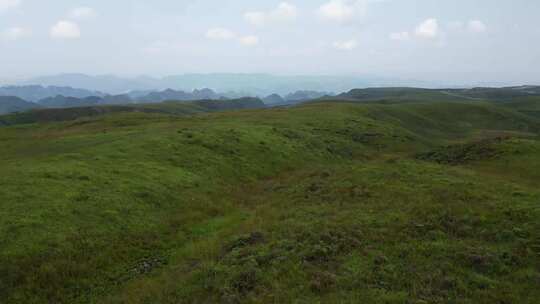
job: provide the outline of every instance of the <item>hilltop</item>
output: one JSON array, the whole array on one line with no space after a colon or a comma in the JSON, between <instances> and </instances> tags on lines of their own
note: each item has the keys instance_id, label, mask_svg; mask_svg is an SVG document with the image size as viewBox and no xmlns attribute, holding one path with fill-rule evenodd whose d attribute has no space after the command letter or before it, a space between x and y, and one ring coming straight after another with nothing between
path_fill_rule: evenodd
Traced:
<instances>
[{"instance_id":1,"label":"hilltop","mask_svg":"<svg viewBox=\"0 0 540 304\"><path fill-rule=\"evenodd\" d=\"M522 86L520 87L486 88L458 89L431 89L403 87L383 88L354 89L346 93L341 94L336 97L337 100L362 101L374 101L381 102L385 100L395 102L441 101L488 101L492 102L501 101L505 101L509 102L517 98L529 97L533 96L540 97L540 86Z\"/></svg>"}]
</instances>

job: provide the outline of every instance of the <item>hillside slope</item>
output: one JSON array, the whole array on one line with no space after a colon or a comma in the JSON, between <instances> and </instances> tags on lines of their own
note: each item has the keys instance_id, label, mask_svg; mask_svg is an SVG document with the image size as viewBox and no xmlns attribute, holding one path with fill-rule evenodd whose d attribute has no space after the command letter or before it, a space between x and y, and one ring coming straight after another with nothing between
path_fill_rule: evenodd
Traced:
<instances>
[{"instance_id":1,"label":"hillside slope","mask_svg":"<svg viewBox=\"0 0 540 304\"><path fill-rule=\"evenodd\" d=\"M450 94L440 90L415 88L369 88L365 89L355 89L337 96L336 100L364 101L365 102L382 102L386 101L390 103L405 102L434 101L442 102L445 101L469 101L470 98L459 95Z\"/></svg>"},{"instance_id":2,"label":"hillside slope","mask_svg":"<svg viewBox=\"0 0 540 304\"><path fill-rule=\"evenodd\" d=\"M540 267L540 185L537 178L540 167L539 120L513 110L484 103L440 103L379 105L344 103L313 103L291 108L257 109L186 116L170 115L181 111L175 102L155 109L166 113L121 112L85 119L29 125L19 124L0 128L0 234L10 238L0 238L0 297L6 303L438 303L536 303L539 297ZM214 109L213 103L190 104L190 114L202 108Z\"/></svg>"},{"instance_id":3,"label":"hillside slope","mask_svg":"<svg viewBox=\"0 0 540 304\"><path fill-rule=\"evenodd\" d=\"M502 103L501 105L508 108L518 111L522 113L533 117L540 118L540 97L523 97L521 98L516 98L510 101Z\"/></svg>"},{"instance_id":4,"label":"hillside slope","mask_svg":"<svg viewBox=\"0 0 540 304\"><path fill-rule=\"evenodd\" d=\"M515 99L533 97L540 97L540 87L532 86L524 86L522 87L490 88L454 89L433 89L411 88L404 87L355 89L337 96L337 98L326 98L329 100L343 100L369 102L385 102L390 103L417 102L421 101L428 102L472 102L476 101L495 102L510 102Z\"/></svg>"}]
</instances>

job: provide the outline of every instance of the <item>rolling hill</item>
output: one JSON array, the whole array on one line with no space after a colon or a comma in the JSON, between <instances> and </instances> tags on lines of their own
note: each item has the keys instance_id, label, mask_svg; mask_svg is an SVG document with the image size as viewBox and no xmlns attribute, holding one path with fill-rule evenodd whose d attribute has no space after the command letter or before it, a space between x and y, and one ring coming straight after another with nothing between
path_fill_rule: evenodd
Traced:
<instances>
[{"instance_id":1,"label":"rolling hill","mask_svg":"<svg viewBox=\"0 0 540 304\"><path fill-rule=\"evenodd\" d=\"M454 89L429 89L400 87L392 88L379 88L355 89L337 96L336 100L342 100L372 102L403 102L434 101L456 101L460 102L469 101L510 102L517 98L536 97L540 97L540 87L532 86L523 86L521 87L490 88Z\"/></svg>"},{"instance_id":2,"label":"rolling hill","mask_svg":"<svg viewBox=\"0 0 540 304\"><path fill-rule=\"evenodd\" d=\"M116 113L128 113L132 112L153 113L157 113L175 115L191 115L201 113L230 110L265 108L264 102L256 98L243 98L238 99L216 101L212 100L203 100L187 102L183 101L169 101L158 103L149 104L117 105L75 106L76 105L49 109L41 109L0 116L0 125L12 125L68 121L75 120L81 118L88 118Z\"/></svg>"},{"instance_id":3,"label":"rolling hill","mask_svg":"<svg viewBox=\"0 0 540 304\"><path fill-rule=\"evenodd\" d=\"M530 97L524 97L514 98L509 101L501 103L501 105L506 107L512 109L516 110L524 114L540 118L540 96L534 96Z\"/></svg>"},{"instance_id":4,"label":"rolling hill","mask_svg":"<svg viewBox=\"0 0 540 304\"><path fill-rule=\"evenodd\" d=\"M36 109L42 107L35 103L28 102L17 97L13 96L0 96L0 115L14 112L18 112L27 111L31 109Z\"/></svg>"},{"instance_id":5,"label":"rolling hill","mask_svg":"<svg viewBox=\"0 0 540 304\"><path fill-rule=\"evenodd\" d=\"M59 96L51 97L39 100L38 103L44 107L49 108L64 108L77 107L92 106L97 105L103 100L99 97L92 96L84 98L66 97L61 95L57 95Z\"/></svg>"},{"instance_id":6,"label":"rolling hill","mask_svg":"<svg viewBox=\"0 0 540 304\"><path fill-rule=\"evenodd\" d=\"M533 86L522 86L520 87L495 88L451 89L430 89L398 87L394 88L379 88L357 89L333 97L331 93L312 91L298 91L288 94L284 98L277 94L270 95L261 99L270 106L292 105L313 100L366 102L371 103L405 103L428 102L493 102L505 104L510 106L514 102L519 102L540 97L540 88ZM10 87L8 91L18 93L16 96L29 96L35 99L35 89L41 94L51 94L58 91L64 92L69 95L55 95L40 99L35 102L46 108L62 108L107 105L127 105L135 103L158 103L169 100L185 101L235 99L234 96L242 96L233 92L223 94L217 93L210 89L194 90L190 92L169 89L161 91L144 91L118 95L109 95L96 92L96 96L90 95L90 91L69 88L49 87ZM77 97L81 95L86 97Z\"/></svg>"},{"instance_id":7,"label":"rolling hill","mask_svg":"<svg viewBox=\"0 0 540 304\"><path fill-rule=\"evenodd\" d=\"M265 103L266 104L282 104L286 102L286 101L283 97L278 94L271 94L262 99Z\"/></svg>"},{"instance_id":8,"label":"rolling hill","mask_svg":"<svg viewBox=\"0 0 540 304\"><path fill-rule=\"evenodd\" d=\"M184 103L173 102L124 107L98 107L35 111L2 117L13 125L0 127L0 215L0 241L0 297L4 303L440 303L536 303L539 297L540 267L540 156L540 120L508 106L485 102L432 101L402 102L398 101L385 103L315 102L287 108L260 109L262 102L257 99ZM82 111L106 111L106 115L72 114ZM50 119L52 111L61 111L61 119Z\"/></svg>"}]
</instances>

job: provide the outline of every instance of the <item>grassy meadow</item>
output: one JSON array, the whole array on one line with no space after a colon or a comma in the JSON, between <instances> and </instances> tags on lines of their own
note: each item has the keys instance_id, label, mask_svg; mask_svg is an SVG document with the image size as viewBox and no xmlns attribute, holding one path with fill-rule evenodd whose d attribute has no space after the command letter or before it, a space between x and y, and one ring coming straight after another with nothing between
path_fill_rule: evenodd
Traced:
<instances>
[{"instance_id":1,"label":"grassy meadow","mask_svg":"<svg viewBox=\"0 0 540 304\"><path fill-rule=\"evenodd\" d=\"M180 112L173 104L152 106L155 111L114 111L47 122L20 114L2 119L10 124L0 128L0 303L436 303L539 303L540 291L540 119L525 99L520 108L479 102L372 103L316 102L285 108L236 110L208 113L209 107Z\"/></svg>"}]
</instances>

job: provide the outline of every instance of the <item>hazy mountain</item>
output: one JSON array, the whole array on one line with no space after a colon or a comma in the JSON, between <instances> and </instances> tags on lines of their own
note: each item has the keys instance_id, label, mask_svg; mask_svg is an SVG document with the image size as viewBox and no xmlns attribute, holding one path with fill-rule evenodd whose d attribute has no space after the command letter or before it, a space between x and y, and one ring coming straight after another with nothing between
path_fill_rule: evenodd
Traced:
<instances>
[{"instance_id":1,"label":"hazy mountain","mask_svg":"<svg viewBox=\"0 0 540 304\"><path fill-rule=\"evenodd\" d=\"M299 102L320 98L326 96L330 96L335 94L325 92L311 91L301 90L303 91L297 91L293 93L288 94L285 96L285 100L295 102Z\"/></svg>"},{"instance_id":2,"label":"hazy mountain","mask_svg":"<svg viewBox=\"0 0 540 304\"><path fill-rule=\"evenodd\" d=\"M221 99L226 97L218 94L210 89L195 90L191 93L183 91L177 91L172 89L168 89L163 91L152 92L144 96L138 97L136 101L143 102L160 102L170 100L184 101L203 100L208 100Z\"/></svg>"},{"instance_id":3,"label":"hazy mountain","mask_svg":"<svg viewBox=\"0 0 540 304\"><path fill-rule=\"evenodd\" d=\"M48 108L62 108L79 107L101 105L118 105L129 104L133 102L131 98L127 95L107 95L102 97L96 96L92 96L83 98L79 98L67 96L58 95L56 96L43 99L39 100L38 104Z\"/></svg>"},{"instance_id":4,"label":"hazy mountain","mask_svg":"<svg viewBox=\"0 0 540 304\"><path fill-rule=\"evenodd\" d=\"M47 108L66 108L81 107L101 105L124 105L134 103L135 101L141 103L157 103L170 100L181 101L212 100L222 99L224 98L213 91L209 89L195 90L191 93L190 93L168 89L167 90L158 92L151 92L148 94L140 97L135 100L126 94L122 95L88 96L88 97L81 98L59 95L41 99L36 103Z\"/></svg>"},{"instance_id":5,"label":"hazy mountain","mask_svg":"<svg viewBox=\"0 0 540 304\"><path fill-rule=\"evenodd\" d=\"M12 96L0 96L0 114L5 114L15 112L19 112L26 111L32 109L40 108L40 105L30 102L24 100L18 97Z\"/></svg>"},{"instance_id":6,"label":"hazy mountain","mask_svg":"<svg viewBox=\"0 0 540 304\"><path fill-rule=\"evenodd\" d=\"M262 99L265 104L281 104L285 102L285 99L281 96L278 94L272 94Z\"/></svg>"},{"instance_id":7,"label":"hazy mountain","mask_svg":"<svg viewBox=\"0 0 540 304\"><path fill-rule=\"evenodd\" d=\"M167 100L190 100L192 96L192 94L182 91L176 91L171 89L167 89L167 90L156 92L152 92L147 95L138 98L136 99L140 102L161 102Z\"/></svg>"},{"instance_id":8,"label":"hazy mountain","mask_svg":"<svg viewBox=\"0 0 540 304\"><path fill-rule=\"evenodd\" d=\"M58 95L58 96L46 98L38 101L38 104L44 107L49 108L64 108L75 107L92 106L100 104L102 98L94 96L83 98L69 97Z\"/></svg>"},{"instance_id":9,"label":"hazy mountain","mask_svg":"<svg viewBox=\"0 0 540 304\"><path fill-rule=\"evenodd\" d=\"M112 105L119 105L133 103L133 99L127 94L123 94L121 95L107 95L103 97L102 97L100 102L101 104Z\"/></svg>"},{"instance_id":10,"label":"hazy mountain","mask_svg":"<svg viewBox=\"0 0 540 304\"><path fill-rule=\"evenodd\" d=\"M78 89L70 87L49 86L33 85L26 86L12 86L0 87L0 96L15 96L25 100L34 102L45 98L58 96L59 95L72 97L83 98L91 96L103 96L104 94L96 91L83 89Z\"/></svg>"},{"instance_id":11,"label":"hazy mountain","mask_svg":"<svg viewBox=\"0 0 540 304\"><path fill-rule=\"evenodd\" d=\"M145 77L129 79L110 75L95 76L91 76L83 74L61 74L58 75L38 77L22 82L22 84L29 84L49 86L67 86L85 89L88 90L96 90L112 94L122 94L134 90L148 90L159 89L159 85L155 79Z\"/></svg>"},{"instance_id":12,"label":"hazy mountain","mask_svg":"<svg viewBox=\"0 0 540 304\"><path fill-rule=\"evenodd\" d=\"M205 89L199 90L195 89L192 94L193 94L195 100L201 99L219 99L223 97L220 95L219 95L212 90L207 88L203 88Z\"/></svg>"},{"instance_id":13,"label":"hazy mountain","mask_svg":"<svg viewBox=\"0 0 540 304\"><path fill-rule=\"evenodd\" d=\"M157 91L158 90L133 90L135 91L130 91L126 94L132 99L134 99L136 100L146 96Z\"/></svg>"},{"instance_id":14,"label":"hazy mountain","mask_svg":"<svg viewBox=\"0 0 540 304\"><path fill-rule=\"evenodd\" d=\"M248 96L256 96L256 94L254 94L244 91L226 91L228 92L220 93L219 94L220 96L226 98L231 99L235 99L242 98Z\"/></svg>"},{"instance_id":15,"label":"hazy mountain","mask_svg":"<svg viewBox=\"0 0 540 304\"><path fill-rule=\"evenodd\" d=\"M21 84L35 84L51 86L68 86L92 90L97 90L111 94L122 94L132 91L156 91L168 89L190 92L195 89L204 88L210 88L216 92L227 92L231 91L245 93L252 96L266 96L274 93L285 95L300 90L311 91L344 92L354 88L388 86L406 86L435 87L436 84L417 81L413 81L366 76L282 76L266 74L241 74L224 73L220 74L192 74L176 75L159 78L148 77L124 78L110 75L92 76L81 74L67 74L39 77L22 82Z\"/></svg>"},{"instance_id":16,"label":"hazy mountain","mask_svg":"<svg viewBox=\"0 0 540 304\"><path fill-rule=\"evenodd\" d=\"M402 87L386 88L378 88L354 89L348 92L338 95L337 98L351 100L366 101L389 100L387 99L406 101L473 101L477 100L502 101L510 100L516 98L534 96L540 96L540 87L536 86L523 86L519 87L488 88L488 87L481 88L461 89L433 89L411 88Z\"/></svg>"}]
</instances>

